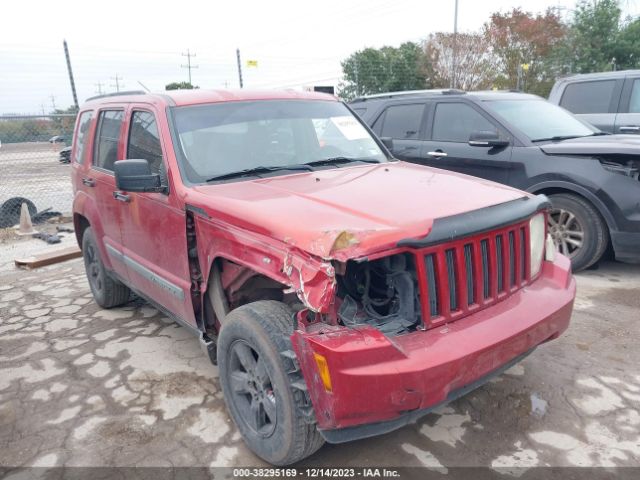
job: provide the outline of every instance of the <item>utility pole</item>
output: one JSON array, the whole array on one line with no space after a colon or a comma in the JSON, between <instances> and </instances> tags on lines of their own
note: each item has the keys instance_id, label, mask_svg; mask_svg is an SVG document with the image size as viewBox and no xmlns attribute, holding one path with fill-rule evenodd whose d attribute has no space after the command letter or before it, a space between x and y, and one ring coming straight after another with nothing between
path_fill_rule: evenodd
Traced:
<instances>
[{"instance_id":1,"label":"utility pole","mask_svg":"<svg viewBox=\"0 0 640 480\"><path fill-rule=\"evenodd\" d=\"M187 65L181 65L181 68L187 68L188 72L189 84L193 86L192 81L191 70L199 67L196 65L192 65L191 63L191 59L192 57L196 57L196 54L191 54L188 48L187 50L187 54L183 53L180 55L187 57Z\"/></svg>"},{"instance_id":2,"label":"utility pole","mask_svg":"<svg viewBox=\"0 0 640 480\"><path fill-rule=\"evenodd\" d=\"M452 71L450 85L452 89L456 87L457 59L457 45L458 7L458 0L455 0L454 21L453 46L452 44Z\"/></svg>"},{"instance_id":3,"label":"utility pole","mask_svg":"<svg viewBox=\"0 0 640 480\"><path fill-rule=\"evenodd\" d=\"M240 51L238 47L236 50L237 58L237 62L239 81L239 85L241 89L243 88L243 84L242 67L241 62Z\"/></svg>"},{"instance_id":4,"label":"utility pole","mask_svg":"<svg viewBox=\"0 0 640 480\"><path fill-rule=\"evenodd\" d=\"M116 92L120 92L120 86L121 88L120 81L121 79L122 81L122 77L119 77L117 73L115 76L110 78L116 83L110 85L116 89Z\"/></svg>"},{"instance_id":5,"label":"utility pole","mask_svg":"<svg viewBox=\"0 0 640 480\"><path fill-rule=\"evenodd\" d=\"M74 78L71 65L69 52L68 47L66 40L63 40L63 44L66 60L69 77L72 94L76 110L79 110L79 106L77 96Z\"/></svg>"},{"instance_id":6,"label":"utility pole","mask_svg":"<svg viewBox=\"0 0 640 480\"><path fill-rule=\"evenodd\" d=\"M103 85L103 83L99 82L93 85L97 86L96 87L96 89L95 93L96 93L99 95L103 95L104 93L102 89Z\"/></svg>"},{"instance_id":7,"label":"utility pole","mask_svg":"<svg viewBox=\"0 0 640 480\"><path fill-rule=\"evenodd\" d=\"M53 111L55 111L56 110L55 97L54 95L50 95L49 99L50 98Z\"/></svg>"},{"instance_id":8,"label":"utility pole","mask_svg":"<svg viewBox=\"0 0 640 480\"><path fill-rule=\"evenodd\" d=\"M41 109L43 117L45 114L46 116L45 109L45 105L43 104L41 104Z\"/></svg>"}]
</instances>

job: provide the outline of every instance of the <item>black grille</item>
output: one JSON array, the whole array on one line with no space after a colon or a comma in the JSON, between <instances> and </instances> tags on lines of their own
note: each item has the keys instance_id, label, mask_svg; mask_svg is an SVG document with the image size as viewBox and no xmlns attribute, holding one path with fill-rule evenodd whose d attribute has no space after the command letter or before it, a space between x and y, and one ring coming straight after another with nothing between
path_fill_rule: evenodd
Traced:
<instances>
[{"instance_id":1,"label":"black grille","mask_svg":"<svg viewBox=\"0 0 640 480\"><path fill-rule=\"evenodd\" d=\"M474 286L473 254L473 244L466 244L464 247L465 264L466 270L467 294L467 303L470 305L475 303Z\"/></svg>"},{"instance_id":2,"label":"black grille","mask_svg":"<svg viewBox=\"0 0 640 480\"><path fill-rule=\"evenodd\" d=\"M458 309L457 293L457 289L456 287L457 283L455 259L455 249L449 249L445 251L446 258L449 290L450 306L451 312Z\"/></svg>"},{"instance_id":3,"label":"black grille","mask_svg":"<svg viewBox=\"0 0 640 480\"><path fill-rule=\"evenodd\" d=\"M515 235L513 231L510 231L508 235L509 241L509 265L511 266L510 271L510 286L512 287L516 285L516 274L515 251Z\"/></svg>"},{"instance_id":4,"label":"black grille","mask_svg":"<svg viewBox=\"0 0 640 480\"><path fill-rule=\"evenodd\" d=\"M489 298L490 294L490 270L488 248L488 240L482 240L481 243L482 263L483 277L483 295L485 299Z\"/></svg>"},{"instance_id":5,"label":"black grille","mask_svg":"<svg viewBox=\"0 0 640 480\"><path fill-rule=\"evenodd\" d=\"M503 249L503 238L501 234L496 237L496 247L497 269L497 286L498 292L502 292L504 289L504 272Z\"/></svg>"},{"instance_id":6,"label":"black grille","mask_svg":"<svg viewBox=\"0 0 640 480\"><path fill-rule=\"evenodd\" d=\"M439 314L438 301L437 294L438 296L438 290L435 272L435 254L430 254L425 257L429 295L430 311L431 316L434 317Z\"/></svg>"}]
</instances>

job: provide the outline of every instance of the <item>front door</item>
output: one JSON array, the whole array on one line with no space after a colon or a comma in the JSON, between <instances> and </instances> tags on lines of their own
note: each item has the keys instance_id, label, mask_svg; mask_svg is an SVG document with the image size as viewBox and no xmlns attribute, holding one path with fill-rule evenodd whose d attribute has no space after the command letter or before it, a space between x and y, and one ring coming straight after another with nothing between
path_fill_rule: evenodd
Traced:
<instances>
[{"instance_id":1,"label":"front door","mask_svg":"<svg viewBox=\"0 0 640 480\"><path fill-rule=\"evenodd\" d=\"M512 146L498 147L470 146L469 141L472 132L495 132L502 138L509 138L508 134L491 119L471 105L460 101L443 101L436 102L432 110L427 127L427 140L423 143L421 153L422 163L427 165L454 171L502 183L508 183L511 164Z\"/></svg>"},{"instance_id":2,"label":"front door","mask_svg":"<svg viewBox=\"0 0 640 480\"><path fill-rule=\"evenodd\" d=\"M190 294L191 283L188 264L187 251L186 219L184 211L180 208L174 191L171 187L167 193L149 193L119 192L125 199L125 208L122 219L123 253L132 287L162 306L185 322L195 326L195 317ZM148 161L152 172L161 174L162 182L167 184L166 149L162 146L170 144L170 139L163 137L156 112L148 106L143 105L133 106L127 111L124 159L143 159Z\"/></svg>"}]
</instances>

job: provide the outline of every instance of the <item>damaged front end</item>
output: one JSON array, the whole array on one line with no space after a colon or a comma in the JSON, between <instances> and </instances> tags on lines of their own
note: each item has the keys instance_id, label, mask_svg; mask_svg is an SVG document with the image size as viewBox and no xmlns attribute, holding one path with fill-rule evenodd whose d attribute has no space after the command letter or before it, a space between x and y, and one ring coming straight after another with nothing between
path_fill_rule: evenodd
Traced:
<instances>
[{"instance_id":1,"label":"damaged front end","mask_svg":"<svg viewBox=\"0 0 640 480\"><path fill-rule=\"evenodd\" d=\"M640 157L635 157L627 155L601 155L597 157L604 169L612 173L614 173L629 177L637 181L640 181Z\"/></svg>"},{"instance_id":2,"label":"damaged front end","mask_svg":"<svg viewBox=\"0 0 640 480\"><path fill-rule=\"evenodd\" d=\"M419 291L414 256L406 253L402 253L370 261L348 261L345 266L343 275L338 276L337 301L341 303L337 309L337 317L344 326L351 327L366 325L374 327L386 335L396 335L413 331L421 324Z\"/></svg>"}]
</instances>

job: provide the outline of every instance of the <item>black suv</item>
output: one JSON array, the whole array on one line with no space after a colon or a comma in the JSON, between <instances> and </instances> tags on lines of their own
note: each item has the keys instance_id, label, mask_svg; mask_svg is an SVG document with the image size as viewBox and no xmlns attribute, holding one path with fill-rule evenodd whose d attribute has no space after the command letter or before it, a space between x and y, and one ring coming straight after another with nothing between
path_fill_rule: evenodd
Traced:
<instances>
[{"instance_id":1,"label":"black suv","mask_svg":"<svg viewBox=\"0 0 640 480\"><path fill-rule=\"evenodd\" d=\"M600 129L611 133L632 134L640 134L640 70L619 71L576 75L560 79L555 84L549 96L549 101L561 106Z\"/></svg>"},{"instance_id":2,"label":"black suv","mask_svg":"<svg viewBox=\"0 0 640 480\"><path fill-rule=\"evenodd\" d=\"M609 135L580 120L565 110L537 96L512 92L465 92L457 90L428 90L375 95L356 99L350 105L400 159L471 175L502 183L534 193L545 193L553 203L548 228L559 250L571 259L575 271L586 268L597 262L611 244L617 260L640 263L640 137L632 135Z\"/></svg>"}]
</instances>

